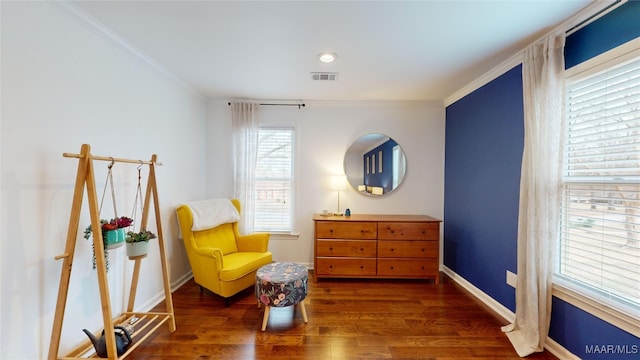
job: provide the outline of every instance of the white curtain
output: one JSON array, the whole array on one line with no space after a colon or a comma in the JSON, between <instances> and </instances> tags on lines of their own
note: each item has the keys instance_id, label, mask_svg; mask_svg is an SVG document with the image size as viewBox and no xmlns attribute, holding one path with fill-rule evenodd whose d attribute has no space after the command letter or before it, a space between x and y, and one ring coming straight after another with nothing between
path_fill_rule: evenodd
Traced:
<instances>
[{"instance_id":1,"label":"white curtain","mask_svg":"<svg viewBox=\"0 0 640 360\"><path fill-rule=\"evenodd\" d=\"M231 103L232 115L233 150L234 168L233 178L234 180L234 197L240 201L242 207L241 216L239 223L239 231L243 234L247 234L253 232L255 205L253 195L255 191L255 171L258 147L259 119L259 104L253 103Z\"/></svg>"},{"instance_id":2,"label":"white curtain","mask_svg":"<svg viewBox=\"0 0 640 360\"><path fill-rule=\"evenodd\" d=\"M523 357L543 350L548 333L551 313L553 263L559 227L561 174L564 126L563 122L565 97L564 82L564 59L563 55L565 35L561 33L550 36L546 39L525 49L523 62L524 123L525 135L521 174L519 216L517 246L516 314L514 323L503 328L519 356Z\"/></svg>"}]
</instances>

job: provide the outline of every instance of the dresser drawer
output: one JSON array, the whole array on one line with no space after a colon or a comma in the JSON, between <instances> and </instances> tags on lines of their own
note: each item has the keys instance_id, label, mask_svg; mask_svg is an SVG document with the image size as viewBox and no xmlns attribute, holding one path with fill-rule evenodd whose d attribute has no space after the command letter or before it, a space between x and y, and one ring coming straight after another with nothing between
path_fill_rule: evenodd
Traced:
<instances>
[{"instance_id":1,"label":"dresser drawer","mask_svg":"<svg viewBox=\"0 0 640 360\"><path fill-rule=\"evenodd\" d=\"M317 257L315 273L318 275L352 276L376 276L376 258L341 258Z\"/></svg>"},{"instance_id":2,"label":"dresser drawer","mask_svg":"<svg viewBox=\"0 0 640 360\"><path fill-rule=\"evenodd\" d=\"M328 256L351 257L376 257L376 240L317 240L316 256Z\"/></svg>"},{"instance_id":3,"label":"dresser drawer","mask_svg":"<svg viewBox=\"0 0 640 360\"><path fill-rule=\"evenodd\" d=\"M389 240L439 240L439 223L425 222L380 222L378 225L378 239Z\"/></svg>"},{"instance_id":4,"label":"dresser drawer","mask_svg":"<svg viewBox=\"0 0 640 360\"><path fill-rule=\"evenodd\" d=\"M396 277L415 278L434 278L438 276L438 268L439 266L437 261L427 259L423 260L419 259L393 259L390 258L386 259L378 259L377 266L377 274L380 276Z\"/></svg>"},{"instance_id":5,"label":"dresser drawer","mask_svg":"<svg viewBox=\"0 0 640 360\"><path fill-rule=\"evenodd\" d=\"M378 257L397 257L420 258L427 258L438 259L439 254L438 241L412 241L396 240L392 241L384 240L380 240L378 243Z\"/></svg>"},{"instance_id":6,"label":"dresser drawer","mask_svg":"<svg viewBox=\"0 0 640 360\"><path fill-rule=\"evenodd\" d=\"M323 221L316 221L316 239L377 239L377 222L359 222Z\"/></svg>"}]
</instances>

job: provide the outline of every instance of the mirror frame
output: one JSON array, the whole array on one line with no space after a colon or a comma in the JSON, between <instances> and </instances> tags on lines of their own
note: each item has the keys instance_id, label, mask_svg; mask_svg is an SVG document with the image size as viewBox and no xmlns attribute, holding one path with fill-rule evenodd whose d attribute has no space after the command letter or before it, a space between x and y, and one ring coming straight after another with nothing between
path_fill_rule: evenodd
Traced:
<instances>
[{"instance_id":1,"label":"mirror frame","mask_svg":"<svg viewBox=\"0 0 640 360\"><path fill-rule=\"evenodd\" d=\"M347 148L343 161L343 168L347 181L354 190L364 195L378 197L392 193L401 185L406 175L407 164L405 152L400 145L392 138L386 135L378 133L370 133L360 137Z\"/></svg>"}]
</instances>

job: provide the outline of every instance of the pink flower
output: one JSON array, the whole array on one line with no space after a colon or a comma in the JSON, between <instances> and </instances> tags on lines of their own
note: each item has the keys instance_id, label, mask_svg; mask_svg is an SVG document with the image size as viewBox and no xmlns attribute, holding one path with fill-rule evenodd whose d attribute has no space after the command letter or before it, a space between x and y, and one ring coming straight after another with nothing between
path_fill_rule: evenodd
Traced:
<instances>
[{"instance_id":1,"label":"pink flower","mask_svg":"<svg viewBox=\"0 0 640 360\"><path fill-rule=\"evenodd\" d=\"M265 294L261 294L260 296L260 300L263 304L267 305L271 302L270 301L269 297Z\"/></svg>"},{"instance_id":2,"label":"pink flower","mask_svg":"<svg viewBox=\"0 0 640 360\"><path fill-rule=\"evenodd\" d=\"M134 220L125 216L119 217L121 218L116 219L116 223L118 228L123 228L131 226Z\"/></svg>"}]
</instances>

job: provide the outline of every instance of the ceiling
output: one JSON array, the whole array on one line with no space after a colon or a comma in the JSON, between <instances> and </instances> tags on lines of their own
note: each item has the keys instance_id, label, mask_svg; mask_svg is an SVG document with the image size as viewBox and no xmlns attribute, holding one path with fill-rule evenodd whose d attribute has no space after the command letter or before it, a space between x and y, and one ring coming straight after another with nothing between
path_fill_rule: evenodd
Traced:
<instances>
[{"instance_id":1,"label":"ceiling","mask_svg":"<svg viewBox=\"0 0 640 360\"><path fill-rule=\"evenodd\" d=\"M497 1L149 1L73 1L75 5L83 10L151 62L180 79L205 97L279 100L443 100L508 58L589 4L591 0ZM312 81L310 72L339 72L337 81ZM318 62L317 55L325 50L337 53L337 60L329 64Z\"/></svg>"}]
</instances>

